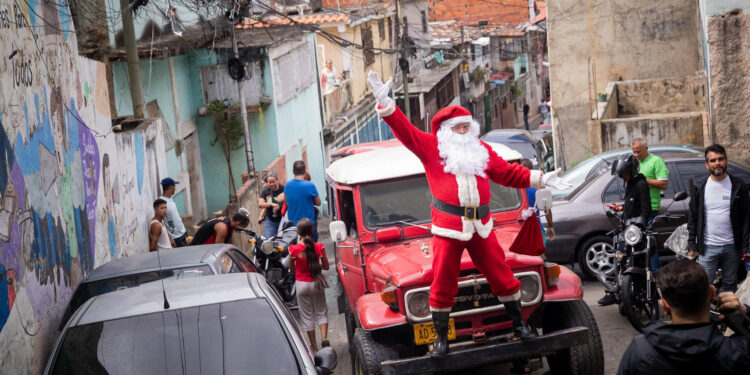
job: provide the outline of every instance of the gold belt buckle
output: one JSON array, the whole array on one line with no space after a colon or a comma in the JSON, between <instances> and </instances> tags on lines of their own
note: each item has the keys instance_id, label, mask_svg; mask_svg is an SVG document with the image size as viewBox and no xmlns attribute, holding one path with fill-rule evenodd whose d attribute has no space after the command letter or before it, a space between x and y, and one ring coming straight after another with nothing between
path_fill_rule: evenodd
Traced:
<instances>
[{"instance_id":1,"label":"gold belt buckle","mask_svg":"<svg viewBox=\"0 0 750 375\"><path fill-rule=\"evenodd\" d=\"M472 221L477 220L477 206L465 206L464 209L464 216L466 220Z\"/></svg>"}]
</instances>

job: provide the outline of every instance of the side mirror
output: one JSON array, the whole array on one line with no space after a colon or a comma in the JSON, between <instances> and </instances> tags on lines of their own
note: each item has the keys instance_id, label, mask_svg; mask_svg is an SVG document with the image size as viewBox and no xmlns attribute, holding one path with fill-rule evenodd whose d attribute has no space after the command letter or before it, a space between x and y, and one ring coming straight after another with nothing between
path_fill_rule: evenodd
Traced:
<instances>
[{"instance_id":1,"label":"side mirror","mask_svg":"<svg viewBox=\"0 0 750 375\"><path fill-rule=\"evenodd\" d=\"M333 241L338 242L345 240L347 237L346 224L342 221L334 221L329 223L329 232Z\"/></svg>"},{"instance_id":2,"label":"side mirror","mask_svg":"<svg viewBox=\"0 0 750 375\"><path fill-rule=\"evenodd\" d=\"M688 195L685 191L681 191L677 193L676 193L673 199L675 201L680 201L685 200L688 196Z\"/></svg>"},{"instance_id":3,"label":"side mirror","mask_svg":"<svg viewBox=\"0 0 750 375\"><path fill-rule=\"evenodd\" d=\"M537 189L535 194L536 204L536 208L540 211L546 211L552 208L553 203L552 192L548 189Z\"/></svg>"},{"instance_id":4,"label":"side mirror","mask_svg":"<svg viewBox=\"0 0 750 375\"><path fill-rule=\"evenodd\" d=\"M317 373L320 375L327 375L332 374L337 365L337 356L335 352L332 347L328 346L321 349L314 355L314 361L316 368Z\"/></svg>"}]
</instances>

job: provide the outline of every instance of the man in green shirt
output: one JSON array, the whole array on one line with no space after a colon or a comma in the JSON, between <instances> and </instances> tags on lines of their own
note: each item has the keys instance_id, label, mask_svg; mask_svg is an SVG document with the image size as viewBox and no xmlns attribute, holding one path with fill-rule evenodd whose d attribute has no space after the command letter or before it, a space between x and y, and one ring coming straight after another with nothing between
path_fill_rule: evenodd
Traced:
<instances>
[{"instance_id":1,"label":"man in green shirt","mask_svg":"<svg viewBox=\"0 0 750 375\"><path fill-rule=\"evenodd\" d=\"M650 227L653 223L654 218L658 215L661 201L661 191L666 189L668 185L669 171L664 162L659 156L648 153L648 145L646 140L642 138L637 138L632 141L631 146L633 154L637 157L640 163L640 168L639 172L644 175L649 186L650 199L652 210L652 214L647 225ZM655 253L651 260L651 267L654 272L657 273L661 265L658 253Z\"/></svg>"}]
</instances>

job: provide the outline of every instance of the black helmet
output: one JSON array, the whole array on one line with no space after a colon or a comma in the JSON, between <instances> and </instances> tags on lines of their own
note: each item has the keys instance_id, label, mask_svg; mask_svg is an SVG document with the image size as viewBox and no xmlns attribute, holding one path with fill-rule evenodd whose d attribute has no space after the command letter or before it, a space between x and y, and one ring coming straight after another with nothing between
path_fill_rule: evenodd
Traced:
<instances>
[{"instance_id":1,"label":"black helmet","mask_svg":"<svg viewBox=\"0 0 750 375\"><path fill-rule=\"evenodd\" d=\"M611 174L616 175L622 177L622 175L626 173L630 173L631 177L635 177L639 171L639 162L636 156L632 154L626 154L618 158L612 165Z\"/></svg>"}]
</instances>

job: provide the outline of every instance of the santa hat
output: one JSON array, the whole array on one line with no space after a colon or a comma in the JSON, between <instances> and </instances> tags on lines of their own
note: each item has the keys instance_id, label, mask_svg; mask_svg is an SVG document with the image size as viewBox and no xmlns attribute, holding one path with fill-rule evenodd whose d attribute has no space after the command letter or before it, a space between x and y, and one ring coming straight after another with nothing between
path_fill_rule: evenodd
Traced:
<instances>
[{"instance_id":1,"label":"santa hat","mask_svg":"<svg viewBox=\"0 0 750 375\"><path fill-rule=\"evenodd\" d=\"M445 107L438 111L431 122L431 130L433 134L437 134L441 127L452 127L459 124L466 123L471 123L473 120L472 116L469 110L461 106L454 105L452 106Z\"/></svg>"}]
</instances>

